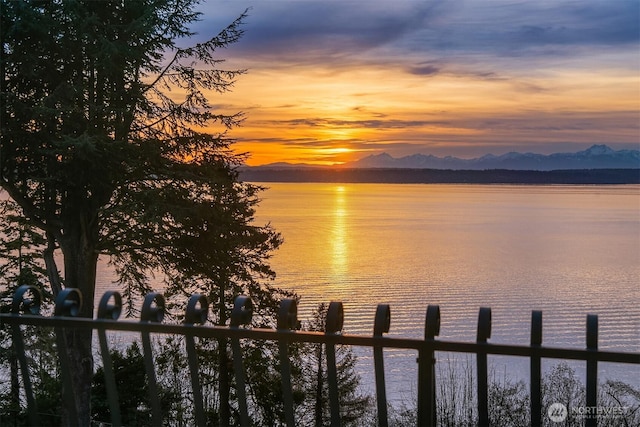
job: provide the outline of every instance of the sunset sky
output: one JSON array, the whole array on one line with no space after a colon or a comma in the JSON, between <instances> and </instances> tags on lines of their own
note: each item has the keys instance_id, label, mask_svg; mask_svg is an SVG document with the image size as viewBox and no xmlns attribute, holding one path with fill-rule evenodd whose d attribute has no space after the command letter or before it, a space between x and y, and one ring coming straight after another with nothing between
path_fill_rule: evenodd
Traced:
<instances>
[{"instance_id":1,"label":"sunset sky","mask_svg":"<svg viewBox=\"0 0 640 427\"><path fill-rule=\"evenodd\" d=\"M247 115L242 127L234 129L230 135L238 140L237 150L251 152L250 165L279 162L329 164L340 163L384 152L397 157L417 153L468 158L514 151L525 151L545 154L583 150L596 143L605 143L615 149L640 149L640 3L636 0L520 0L419 0L320 0L211 0L199 6L204 15L193 28L198 34L192 41L205 40L249 8L243 40L220 52L227 68L246 68L249 72L238 80L232 93L211 96L212 104L226 113L242 111Z\"/></svg>"}]
</instances>

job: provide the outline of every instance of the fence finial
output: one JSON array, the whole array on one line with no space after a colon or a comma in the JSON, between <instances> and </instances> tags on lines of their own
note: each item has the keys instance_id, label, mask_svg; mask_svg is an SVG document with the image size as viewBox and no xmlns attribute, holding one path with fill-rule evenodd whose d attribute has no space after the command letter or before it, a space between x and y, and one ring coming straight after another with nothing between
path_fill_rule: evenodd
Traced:
<instances>
[{"instance_id":1,"label":"fence finial","mask_svg":"<svg viewBox=\"0 0 640 427\"><path fill-rule=\"evenodd\" d=\"M343 327L344 315L343 304L340 302L332 301L329 305L326 316L325 331L327 333L337 333L341 331Z\"/></svg>"},{"instance_id":2,"label":"fence finial","mask_svg":"<svg viewBox=\"0 0 640 427\"><path fill-rule=\"evenodd\" d=\"M277 329L282 330L294 330L298 328L297 309L297 303L295 299L283 299L280 304L280 305L277 317Z\"/></svg>"},{"instance_id":3,"label":"fence finial","mask_svg":"<svg viewBox=\"0 0 640 427\"><path fill-rule=\"evenodd\" d=\"M531 324L531 346L540 346L542 343L542 328L543 324L542 319L542 311L535 310L532 311Z\"/></svg>"},{"instance_id":4,"label":"fence finial","mask_svg":"<svg viewBox=\"0 0 640 427\"><path fill-rule=\"evenodd\" d=\"M75 288L67 288L60 292L57 297L55 302L54 315L57 316L61 316L76 317L80 311L82 304L82 295L79 289Z\"/></svg>"},{"instance_id":5,"label":"fence finial","mask_svg":"<svg viewBox=\"0 0 640 427\"><path fill-rule=\"evenodd\" d=\"M587 314L587 322L586 329L587 333L586 340L588 349L598 349L598 316L593 314Z\"/></svg>"},{"instance_id":6,"label":"fence finial","mask_svg":"<svg viewBox=\"0 0 640 427\"><path fill-rule=\"evenodd\" d=\"M491 308L487 307L481 307L479 311L478 323L477 338L477 342L486 342L491 336Z\"/></svg>"},{"instance_id":7,"label":"fence finial","mask_svg":"<svg viewBox=\"0 0 640 427\"><path fill-rule=\"evenodd\" d=\"M189 299L187 305L185 315L184 324L203 324L207 322L208 316L208 311L209 305L206 296L199 294L193 294Z\"/></svg>"},{"instance_id":8,"label":"fence finial","mask_svg":"<svg viewBox=\"0 0 640 427\"><path fill-rule=\"evenodd\" d=\"M12 314L27 313L32 315L36 315L40 314L40 309L42 301L42 294L39 288L31 285L21 285L15 292L13 297L11 310ZM27 296L31 293L30 297Z\"/></svg>"},{"instance_id":9,"label":"fence finial","mask_svg":"<svg viewBox=\"0 0 640 427\"><path fill-rule=\"evenodd\" d=\"M106 291L102 297L99 303L97 317L100 319L117 320L121 314L122 304L122 298L119 292L115 291ZM110 305L110 301L113 299L114 303Z\"/></svg>"},{"instance_id":10,"label":"fence finial","mask_svg":"<svg viewBox=\"0 0 640 427\"><path fill-rule=\"evenodd\" d=\"M434 339L434 337L438 336L440 331L440 325L441 321L439 305L433 305L429 304L427 308L426 318L425 323L425 339Z\"/></svg>"},{"instance_id":11,"label":"fence finial","mask_svg":"<svg viewBox=\"0 0 640 427\"><path fill-rule=\"evenodd\" d=\"M381 336L385 333L389 332L390 328L391 315L390 314L390 308L389 304L378 304L376 311L375 319L374 324L374 336Z\"/></svg>"},{"instance_id":12,"label":"fence finial","mask_svg":"<svg viewBox=\"0 0 640 427\"><path fill-rule=\"evenodd\" d=\"M155 292L147 294L144 300L141 312L141 321L155 322L160 323L164 319L165 309L165 300L162 294Z\"/></svg>"},{"instance_id":13,"label":"fence finial","mask_svg":"<svg viewBox=\"0 0 640 427\"><path fill-rule=\"evenodd\" d=\"M253 306L250 297L246 296L237 296L234 302L234 307L231 316L230 327L238 327L241 325L249 324L251 322L253 311Z\"/></svg>"}]
</instances>

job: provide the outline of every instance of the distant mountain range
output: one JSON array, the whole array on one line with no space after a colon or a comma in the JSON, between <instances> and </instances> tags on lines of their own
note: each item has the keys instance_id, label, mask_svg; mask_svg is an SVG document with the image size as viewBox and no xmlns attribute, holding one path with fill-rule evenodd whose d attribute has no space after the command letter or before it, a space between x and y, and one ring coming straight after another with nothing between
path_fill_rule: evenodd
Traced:
<instances>
[{"instance_id":1,"label":"distant mountain range","mask_svg":"<svg viewBox=\"0 0 640 427\"><path fill-rule=\"evenodd\" d=\"M431 155L416 154L399 158L395 158L386 153L369 156L354 162L345 163L342 167L351 168L382 168L415 169L475 170L489 170L493 169L514 170L534 170L541 171L587 169L613 169L640 168L640 150L620 150L616 151L605 145L594 145L588 149L573 153L557 153L548 155L529 153L512 152L497 156L489 154L478 158L464 159L449 156L445 157L439 157Z\"/></svg>"},{"instance_id":2,"label":"distant mountain range","mask_svg":"<svg viewBox=\"0 0 640 427\"><path fill-rule=\"evenodd\" d=\"M343 164L338 168L363 169L425 169L448 170L520 170L541 171L564 170L605 169L640 169L640 150L614 150L605 145L594 145L586 150L573 153L558 153L547 155L531 153L512 152L497 156L490 154L477 158L469 159L463 159L451 156L439 157L431 155L417 154L396 158L386 153L371 155L360 160ZM312 165L283 163L274 163L260 167L279 169L317 167Z\"/></svg>"}]
</instances>

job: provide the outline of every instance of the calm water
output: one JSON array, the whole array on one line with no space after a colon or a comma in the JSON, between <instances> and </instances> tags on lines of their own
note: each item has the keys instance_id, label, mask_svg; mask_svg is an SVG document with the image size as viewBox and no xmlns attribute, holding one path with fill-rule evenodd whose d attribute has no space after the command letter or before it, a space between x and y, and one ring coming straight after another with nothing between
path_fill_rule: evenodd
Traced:
<instances>
[{"instance_id":1,"label":"calm water","mask_svg":"<svg viewBox=\"0 0 640 427\"><path fill-rule=\"evenodd\" d=\"M271 222L286 240L271 261L277 275L276 286L296 291L302 297L299 316L305 322L319 302L342 301L345 306L344 333L371 335L377 303L389 303L392 315L390 335L420 338L424 333L424 320L427 304L440 304L442 319L440 337L445 339L475 341L478 309L483 306L492 307L492 342L529 345L531 310L543 310L543 345L584 348L586 314L599 314L599 347L605 349L640 353L640 186L543 186L269 183L257 212L257 223ZM415 399L417 368L415 351L384 350L389 400L410 404ZM489 357L497 375L528 381L527 358ZM599 380L620 379L640 386L640 368L600 363ZM372 357L370 349L355 348L365 391L373 392ZM113 273L102 263L98 278L98 296L112 287ZM446 354L438 360L468 361L474 363L473 358ZM584 363L570 362L580 377L584 375ZM552 367L558 361L543 361L543 370Z\"/></svg>"},{"instance_id":2,"label":"calm water","mask_svg":"<svg viewBox=\"0 0 640 427\"><path fill-rule=\"evenodd\" d=\"M481 306L492 307L492 342L529 344L531 310L543 310L543 345L584 347L586 314L599 314L599 348L640 352L640 186L533 186L270 183L256 214L259 223L270 221L286 240L273 259L277 286L294 290L301 295L300 317L303 321L319 302L342 301L345 305L345 334L371 334L376 304L390 303L392 316L390 336L422 337L427 304L440 304L442 320L440 338L474 341L478 311ZM405 378L415 378L415 354L399 350L386 352L390 395L410 397L416 386ZM622 378L640 383L640 369L604 363L599 378ZM505 367L515 379L527 372L526 359L490 357L499 372ZM366 386L370 381L371 353L359 348L360 368ZM584 371L579 363L574 365L579 374Z\"/></svg>"}]
</instances>

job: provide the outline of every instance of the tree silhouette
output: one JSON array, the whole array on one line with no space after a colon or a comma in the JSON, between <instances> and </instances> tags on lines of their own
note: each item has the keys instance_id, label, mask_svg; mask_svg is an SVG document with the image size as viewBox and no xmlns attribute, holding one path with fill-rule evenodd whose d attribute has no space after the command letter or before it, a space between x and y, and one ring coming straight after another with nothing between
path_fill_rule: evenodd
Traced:
<instances>
[{"instance_id":1,"label":"tree silhouette","mask_svg":"<svg viewBox=\"0 0 640 427\"><path fill-rule=\"evenodd\" d=\"M92 1L2 1L0 9L0 105L0 185L19 206L28 225L41 230L47 242L44 254L53 294L65 287L80 289L85 299L80 316L92 317L98 255L107 255L118 273L119 281L130 297L150 290L150 272L165 272L169 289L175 292L204 288L218 308L218 322L227 321L229 296L245 288L256 294L269 291L260 282L274 275L266 263L270 251L280 244L280 236L269 227L252 223L259 187L239 181L236 169L245 156L233 153L227 131L242 120L242 113L217 113L209 102L207 94L227 92L244 70L224 70L216 53L241 38L244 14L208 41L186 48L178 47L178 40L192 35L187 26L200 16L195 11L196 0ZM67 336L79 419L73 422L88 426L90 414L90 389L93 366L90 331L68 331ZM55 250L62 253L64 277L57 277ZM271 297L259 297L256 302L269 301Z\"/></svg>"},{"instance_id":2,"label":"tree silhouette","mask_svg":"<svg viewBox=\"0 0 640 427\"><path fill-rule=\"evenodd\" d=\"M305 344L307 354L303 361L302 372L306 372L306 396L305 401L298 410L305 425L312 425L319 427L330 425L330 413L328 392L326 356L322 344L314 344ZM336 350L336 362L341 424L347 426L360 425L371 409L372 405L370 396L366 396L359 393L360 378L355 369L356 357L349 346L337 345ZM323 332L325 327L328 305L321 302L313 313L312 318L305 327L306 330Z\"/></svg>"},{"instance_id":3,"label":"tree silhouette","mask_svg":"<svg viewBox=\"0 0 640 427\"><path fill-rule=\"evenodd\" d=\"M45 240L43 236L27 224L17 205L9 200L1 200L0 208L0 312L7 313L11 311L11 300L14 293L20 285L37 285L46 279L46 269L42 260L42 252L45 248ZM0 386L0 417L5 414L15 420L20 418L21 407L19 387L18 362L17 356L12 345L9 325L4 325L0 330L0 368L5 375L8 371L9 381ZM36 391L36 396L40 410L46 412L51 416L59 415L58 407L60 382L57 377L55 363L32 363L30 368ZM29 325L25 329L25 350L32 354L34 359L51 359L54 339L50 330L40 330ZM50 295L45 295L45 302L50 304Z\"/></svg>"}]
</instances>

